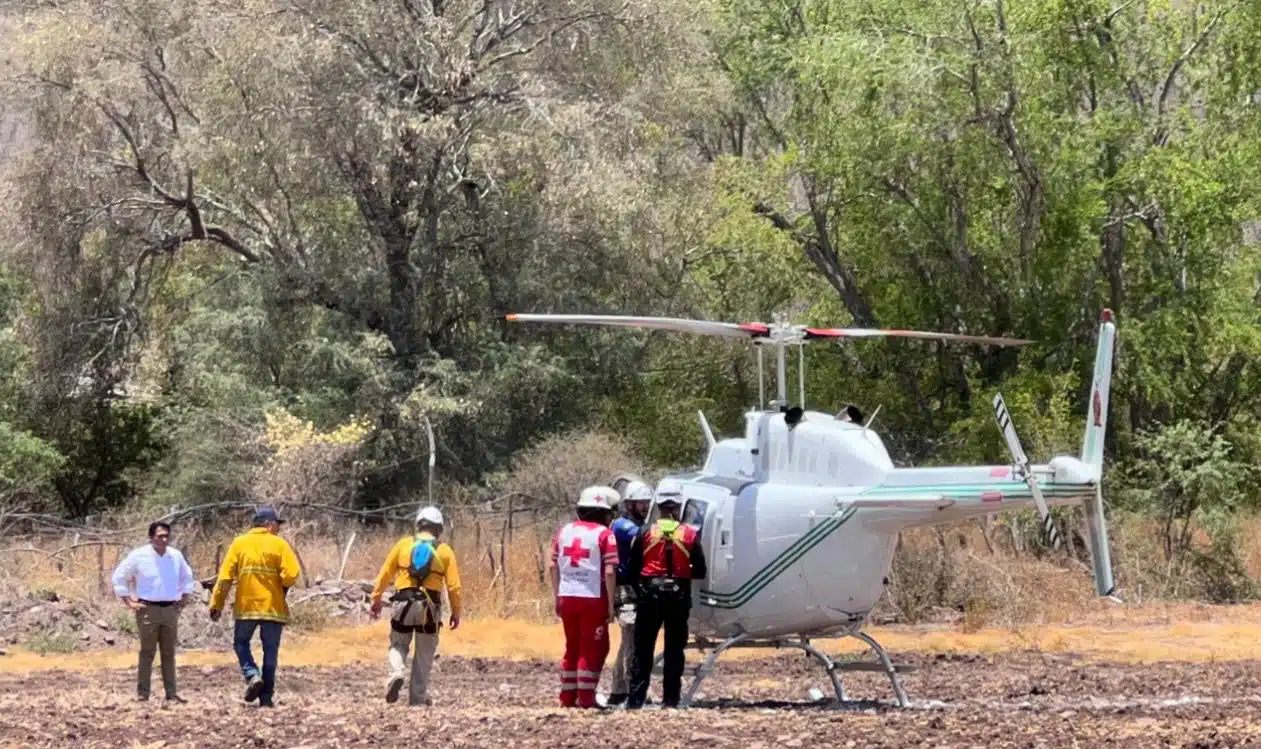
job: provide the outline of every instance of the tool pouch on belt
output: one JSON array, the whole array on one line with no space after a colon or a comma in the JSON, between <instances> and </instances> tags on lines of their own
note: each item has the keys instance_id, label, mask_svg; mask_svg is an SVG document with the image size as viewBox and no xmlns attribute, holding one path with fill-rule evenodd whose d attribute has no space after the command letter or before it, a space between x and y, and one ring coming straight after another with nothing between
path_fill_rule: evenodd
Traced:
<instances>
[{"instance_id":1,"label":"tool pouch on belt","mask_svg":"<svg viewBox=\"0 0 1261 749\"><path fill-rule=\"evenodd\" d=\"M615 594L615 604L617 612L617 618L620 625L624 626L633 626L636 618L636 602L638 597L634 586L626 585L618 585Z\"/></svg>"},{"instance_id":2,"label":"tool pouch on belt","mask_svg":"<svg viewBox=\"0 0 1261 749\"><path fill-rule=\"evenodd\" d=\"M394 594L390 599L394 603L390 619L391 628L396 632L409 633L420 631L430 635L437 632L440 620L437 601L433 600L435 595L423 589L405 589Z\"/></svg>"},{"instance_id":3,"label":"tool pouch on belt","mask_svg":"<svg viewBox=\"0 0 1261 749\"><path fill-rule=\"evenodd\" d=\"M633 585L618 585L615 594L615 605L619 608L629 607L633 609L637 596L636 591Z\"/></svg>"}]
</instances>

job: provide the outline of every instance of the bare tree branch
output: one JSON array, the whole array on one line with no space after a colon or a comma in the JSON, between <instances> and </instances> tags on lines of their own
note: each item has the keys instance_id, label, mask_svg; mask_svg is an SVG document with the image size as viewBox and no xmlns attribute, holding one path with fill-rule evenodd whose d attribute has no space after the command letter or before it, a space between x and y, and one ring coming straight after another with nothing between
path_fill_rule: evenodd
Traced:
<instances>
[{"instance_id":1,"label":"bare tree branch","mask_svg":"<svg viewBox=\"0 0 1261 749\"><path fill-rule=\"evenodd\" d=\"M1191 45L1186 48L1175 61L1169 71L1164 78L1156 104L1156 115L1158 120L1164 117L1166 104L1175 84L1177 75L1194 54L1203 46L1218 24L1233 8L1233 4L1222 8L1216 13ZM1164 145L1168 138L1168 133L1163 124L1158 127L1154 141L1159 145Z\"/></svg>"}]
</instances>

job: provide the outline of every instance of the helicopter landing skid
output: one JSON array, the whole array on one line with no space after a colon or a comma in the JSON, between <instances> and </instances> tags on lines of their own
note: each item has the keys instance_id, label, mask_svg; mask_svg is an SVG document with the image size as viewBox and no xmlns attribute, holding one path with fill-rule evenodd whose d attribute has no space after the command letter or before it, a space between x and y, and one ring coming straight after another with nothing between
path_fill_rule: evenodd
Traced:
<instances>
[{"instance_id":1,"label":"helicopter landing skid","mask_svg":"<svg viewBox=\"0 0 1261 749\"><path fill-rule=\"evenodd\" d=\"M737 635L716 644L704 639L698 639L689 643L685 648L703 650L713 649L701 664L695 667L690 686L682 697L680 707L686 707L691 704L703 680L712 673L716 662L723 653L732 648L792 648L799 649L819 662L826 672L832 684L838 705L848 702L840 673L848 671L882 671L889 677L899 708L907 708L907 697L898 677L898 673L910 671L911 667L894 665L885 650L875 639L862 631L842 633L840 637L853 637L867 644L877 657L880 662L848 661L838 662L811 644L810 639L804 636L789 638L755 639L746 634ZM664 654L658 654L654 661L653 672L660 673Z\"/></svg>"}]
</instances>

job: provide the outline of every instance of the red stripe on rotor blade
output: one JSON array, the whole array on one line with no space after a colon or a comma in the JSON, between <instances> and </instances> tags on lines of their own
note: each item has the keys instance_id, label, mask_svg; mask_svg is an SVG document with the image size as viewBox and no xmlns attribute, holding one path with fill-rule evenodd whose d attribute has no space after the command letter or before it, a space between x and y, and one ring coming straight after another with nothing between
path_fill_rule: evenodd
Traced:
<instances>
[{"instance_id":1,"label":"red stripe on rotor blade","mask_svg":"<svg viewBox=\"0 0 1261 749\"><path fill-rule=\"evenodd\" d=\"M1001 502L1003 498L1003 495L1001 491L989 491L982 493L981 498L983 502Z\"/></svg>"},{"instance_id":2,"label":"red stripe on rotor blade","mask_svg":"<svg viewBox=\"0 0 1261 749\"><path fill-rule=\"evenodd\" d=\"M995 477L1000 478L1009 476L1011 470L1007 467L995 467L990 469L990 477Z\"/></svg>"},{"instance_id":3,"label":"red stripe on rotor blade","mask_svg":"<svg viewBox=\"0 0 1261 749\"><path fill-rule=\"evenodd\" d=\"M848 335L846 331L838 329L805 328L805 333L807 337L844 337Z\"/></svg>"},{"instance_id":4,"label":"red stripe on rotor blade","mask_svg":"<svg viewBox=\"0 0 1261 749\"><path fill-rule=\"evenodd\" d=\"M742 330L757 335L769 335L770 329L768 325L759 323L741 323L736 326Z\"/></svg>"}]
</instances>

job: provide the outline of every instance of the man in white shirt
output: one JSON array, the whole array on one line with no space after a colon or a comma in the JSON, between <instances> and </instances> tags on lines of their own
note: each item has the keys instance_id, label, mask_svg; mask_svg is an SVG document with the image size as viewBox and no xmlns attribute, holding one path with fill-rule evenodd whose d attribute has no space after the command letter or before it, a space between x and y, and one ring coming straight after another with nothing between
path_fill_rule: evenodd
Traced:
<instances>
[{"instance_id":1,"label":"man in white shirt","mask_svg":"<svg viewBox=\"0 0 1261 749\"><path fill-rule=\"evenodd\" d=\"M186 701L177 695L175 654L178 618L183 605L190 600L196 589L196 581L192 569L178 550L169 546L170 525L157 520L148 527L150 543L132 550L114 572L112 581L115 594L135 614L140 643L138 670L138 700L147 701L150 695L150 680L155 651L160 649L163 684L167 701L182 703Z\"/></svg>"}]
</instances>

